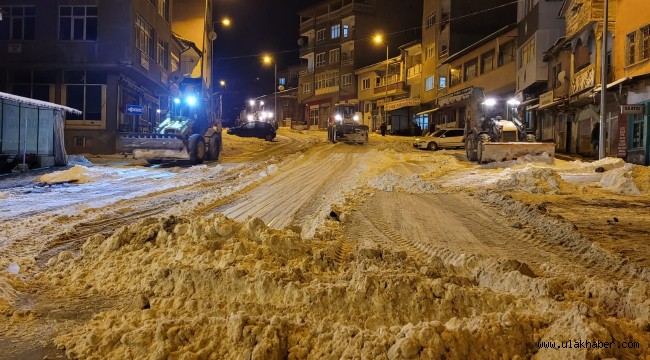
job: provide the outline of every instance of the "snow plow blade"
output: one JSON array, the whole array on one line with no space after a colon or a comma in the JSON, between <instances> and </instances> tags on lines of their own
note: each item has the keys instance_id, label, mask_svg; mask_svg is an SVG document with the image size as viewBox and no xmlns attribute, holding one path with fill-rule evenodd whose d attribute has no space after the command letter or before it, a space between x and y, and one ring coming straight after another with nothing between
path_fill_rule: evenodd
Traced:
<instances>
[{"instance_id":1,"label":"snow plow blade","mask_svg":"<svg viewBox=\"0 0 650 360\"><path fill-rule=\"evenodd\" d=\"M151 134L129 134L121 137L123 147L126 151L130 151L135 159L189 159L189 155L186 150L183 141L180 137L173 135Z\"/></svg>"},{"instance_id":2,"label":"snow plow blade","mask_svg":"<svg viewBox=\"0 0 650 360\"><path fill-rule=\"evenodd\" d=\"M546 154L552 158L554 157L555 145L554 143L531 142L491 142L482 144L484 147L479 158L479 163L494 161L500 161L513 160L528 155L536 156Z\"/></svg>"},{"instance_id":3,"label":"snow plow blade","mask_svg":"<svg viewBox=\"0 0 650 360\"><path fill-rule=\"evenodd\" d=\"M368 136L369 130L367 126L363 125L338 125L336 126L334 142L340 142L351 143L364 144L368 142Z\"/></svg>"}]
</instances>

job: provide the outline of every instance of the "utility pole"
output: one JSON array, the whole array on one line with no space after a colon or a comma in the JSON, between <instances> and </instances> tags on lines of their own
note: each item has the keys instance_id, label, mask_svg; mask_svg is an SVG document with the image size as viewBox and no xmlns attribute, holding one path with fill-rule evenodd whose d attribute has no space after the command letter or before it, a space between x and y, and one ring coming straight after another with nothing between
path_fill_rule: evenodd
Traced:
<instances>
[{"instance_id":1,"label":"utility pole","mask_svg":"<svg viewBox=\"0 0 650 360\"><path fill-rule=\"evenodd\" d=\"M604 0L604 7L603 30L602 37L601 60L601 90L600 113L599 136L599 159L603 159L605 156L605 124L606 116L605 112L606 106L607 78L607 69L608 65L607 58L607 46L608 24L608 0Z\"/></svg>"}]
</instances>

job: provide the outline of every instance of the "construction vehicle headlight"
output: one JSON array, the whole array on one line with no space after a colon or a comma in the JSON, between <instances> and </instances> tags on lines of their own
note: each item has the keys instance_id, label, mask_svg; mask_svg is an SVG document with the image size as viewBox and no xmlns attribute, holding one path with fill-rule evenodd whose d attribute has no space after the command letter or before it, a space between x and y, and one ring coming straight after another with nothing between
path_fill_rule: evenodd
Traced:
<instances>
[{"instance_id":1,"label":"construction vehicle headlight","mask_svg":"<svg viewBox=\"0 0 650 360\"><path fill-rule=\"evenodd\" d=\"M342 121L342 116L340 114L336 114L335 116L335 120L338 121Z\"/></svg>"},{"instance_id":2,"label":"construction vehicle headlight","mask_svg":"<svg viewBox=\"0 0 650 360\"><path fill-rule=\"evenodd\" d=\"M186 103L191 106L193 106L195 105L197 101L196 97L192 96L188 96L186 99Z\"/></svg>"},{"instance_id":3,"label":"construction vehicle headlight","mask_svg":"<svg viewBox=\"0 0 650 360\"><path fill-rule=\"evenodd\" d=\"M253 121L254 117L253 119L253 115L249 114L247 116L247 120L249 121Z\"/></svg>"},{"instance_id":4,"label":"construction vehicle headlight","mask_svg":"<svg viewBox=\"0 0 650 360\"><path fill-rule=\"evenodd\" d=\"M358 122L359 120L359 116L358 115L354 115L353 118L354 121Z\"/></svg>"},{"instance_id":5,"label":"construction vehicle headlight","mask_svg":"<svg viewBox=\"0 0 650 360\"><path fill-rule=\"evenodd\" d=\"M175 104L180 104L181 100L178 98L174 98L174 100L173 100Z\"/></svg>"}]
</instances>

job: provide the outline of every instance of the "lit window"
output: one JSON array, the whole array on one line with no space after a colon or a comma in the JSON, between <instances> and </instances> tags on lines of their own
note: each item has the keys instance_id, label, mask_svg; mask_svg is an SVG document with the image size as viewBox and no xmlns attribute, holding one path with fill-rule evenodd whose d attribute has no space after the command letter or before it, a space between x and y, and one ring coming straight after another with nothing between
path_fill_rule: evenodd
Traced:
<instances>
[{"instance_id":1,"label":"lit window","mask_svg":"<svg viewBox=\"0 0 650 360\"><path fill-rule=\"evenodd\" d=\"M97 40L97 6L60 6L59 11L59 40Z\"/></svg>"},{"instance_id":2,"label":"lit window","mask_svg":"<svg viewBox=\"0 0 650 360\"><path fill-rule=\"evenodd\" d=\"M35 7L31 6L21 7L23 6L16 6L14 7L3 7L0 11L3 11L6 17L0 23L0 40L35 40Z\"/></svg>"},{"instance_id":3,"label":"lit window","mask_svg":"<svg viewBox=\"0 0 650 360\"><path fill-rule=\"evenodd\" d=\"M347 25L343 25L343 37L346 38L349 36L349 26Z\"/></svg>"},{"instance_id":4,"label":"lit window","mask_svg":"<svg viewBox=\"0 0 650 360\"><path fill-rule=\"evenodd\" d=\"M440 77L439 80L439 88L442 89L446 88L446 77Z\"/></svg>"},{"instance_id":5,"label":"lit window","mask_svg":"<svg viewBox=\"0 0 650 360\"><path fill-rule=\"evenodd\" d=\"M280 85L286 85L286 78L284 77L280 77L278 83Z\"/></svg>"},{"instance_id":6,"label":"lit window","mask_svg":"<svg viewBox=\"0 0 650 360\"><path fill-rule=\"evenodd\" d=\"M340 24L336 24L331 27L331 37L332 39L339 38L341 35L341 26Z\"/></svg>"},{"instance_id":7,"label":"lit window","mask_svg":"<svg viewBox=\"0 0 650 360\"><path fill-rule=\"evenodd\" d=\"M433 58L435 54L435 44L429 44L426 48L425 56L425 60Z\"/></svg>"},{"instance_id":8,"label":"lit window","mask_svg":"<svg viewBox=\"0 0 650 360\"><path fill-rule=\"evenodd\" d=\"M433 90L434 86L434 76L430 76L425 79L425 91L428 91Z\"/></svg>"},{"instance_id":9,"label":"lit window","mask_svg":"<svg viewBox=\"0 0 650 360\"><path fill-rule=\"evenodd\" d=\"M346 74L342 75L342 87L351 87L352 85L352 74Z\"/></svg>"}]
</instances>

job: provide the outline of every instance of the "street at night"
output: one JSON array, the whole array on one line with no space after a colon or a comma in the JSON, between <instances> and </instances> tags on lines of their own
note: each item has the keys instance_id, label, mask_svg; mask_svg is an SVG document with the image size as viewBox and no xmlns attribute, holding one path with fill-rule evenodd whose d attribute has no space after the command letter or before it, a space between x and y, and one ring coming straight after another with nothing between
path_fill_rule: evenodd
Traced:
<instances>
[{"instance_id":1,"label":"street at night","mask_svg":"<svg viewBox=\"0 0 650 360\"><path fill-rule=\"evenodd\" d=\"M648 353L649 245L650 170L609 158L596 163L544 158L478 165L465 161L461 150L430 152L413 149L407 138L371 136L368 146L327 143L324 134L284 130L273 143L229 136L220 162L191 167L164 166L148 167L120 157L102 158L2 191L2 267L8 270L1 276L4 356L10 358L123 358L167 358L191 356L198 358L433 358L501 357L573 358L598 354L603 357L636 358ZM538 343L577 340L609 341L639 345L628 349L538 349Z\"/></svg>"}]
</instances>

